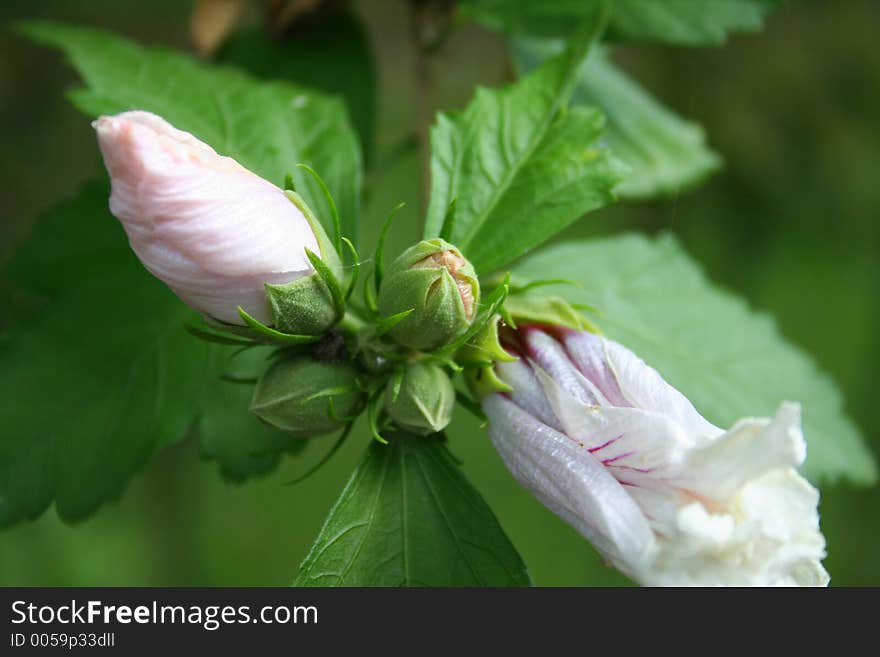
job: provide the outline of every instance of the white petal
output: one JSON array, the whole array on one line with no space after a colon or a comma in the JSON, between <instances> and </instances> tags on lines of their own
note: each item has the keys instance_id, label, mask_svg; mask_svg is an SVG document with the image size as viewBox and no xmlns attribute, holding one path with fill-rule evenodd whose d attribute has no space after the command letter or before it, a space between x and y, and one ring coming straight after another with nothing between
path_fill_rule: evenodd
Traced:
<instances>
[{"instance_id":1,"label":"white petal","mask_svg":"<svg viewBox=\"0 0 880 657\"><path fill-rule=\"evenodd\" d=\"M741 419L727 432L708 445L692 451L677 478L680 484L708 498L721 501L726 500L748 482L771 470L800 466L805 459L806 447L800 425L800 407L796 404L783 402L773 419L753 418Z\"/></svg>"},{"instance_id":2,"label":"white petal","mask_svg":"<svg viewBox=\"0 0 880 657\"><path fill-rule=\"evenodd\" d=\"M763 574L765 579L776 584L804 586L826 586L830 577L820 564L825 555L825 541L819 529L819 518L817 510L820 493L792 468L774 470L748 484L742 490L737 499L736 511L746 518L759 530L761 535L773 540L777 549L772 559L768 559Z\"/></svg>"},{"instance_id":3,"label":"white petal","mask_svg":"<svg viewBox=\"0 0 880 657\"><path fill-rule=\"evenodd\" d=\"M636 408L587 405L574 398L541 368L535 368L537 377L543 387L554 413L559 420L566 435L584 446L605 466L616 470L625 469L634 475L643 474L663 475L670 468L683 461L689 449L693 446L690 438L684 430L671 419L661 414Z\"/></svg>"},{"instance_id":4,"label":"white petal","mask_svg":"<svg viewBox=\"0 0 880 657\"><path fill-rule=\"evenodd\" d=\"M685 497L680 490L670 483L670 474L679 472L681 463L685 460L692 445L688 436L681 427L665 416L636 408L586 405L570 396L540 368L536 368L537 375L542 384L555 414L559 419L566 435L580 444L622 485L637 503L655 531L663 535L671 535L676 519L678 506Z\"/></svg>"},{"instance_id":5,"label":"white petal","mask_svg":"<svg viewBox=\"0 0 880 657\"><path fill-rule=\"evenodd\" d=\"M632 352L614 341L586 332L566 331L563 336L564 345L573 362L581 372L614 399L623 398L628 404L613 402L615 406L628 405L662 414L673 419L676 423L684 427L694 439L703 436L711 437L721 434L722 430L705 420L686 397L664 380L660 374Z\"/></svg>"},{"instance_id":6,"label":"white petal","mask_svg":"<svg viewBox=\"0 0 880 657\"><path fill-rule=\"evenodd\" d=\"M570 395L586 404L607 406L612 405L599 389L580 372L576 369L562 345L553 337L538 329L528 327L521 332L524 338L524 344L528 358L542 368Z\"/></svg>"},{"instance_id":7,"label":"white petal","mask_svg":"<svg viewBox=\"0 0 880 657\"><path fill-rule=\"evenodd\" d=\"M820 561L825 556L824 539L819 531L817 510L818 492L792 469L774 470L748 483L726 509L712 512L696 502L683 506L678 515L676 535L661 542L656 559L644 572L643 582L651 585L788 586L826 586L829 578Z\"/></svg>"},{"instance_id":8,"label":"white petal","mask_svg":"<svg viewBox=\"0 0 880 657\"><path fill-rule=\"evenodd\" d=\"M597 335L582 331L564 331L562 335L562 343L568 357L576 369L588 380L599 389L609 405L624 407L638 405L625 396L622 389L618 374L610 360L609 349L609 342Z\"/></svg>"},{"instance_id":9,"label":"white petal","mask_svg":"<svg viewBox=\"0 0 880 657\"><path fill-rule=\"evenodd\" d=\"M545 425L499 394L492 394L483 401L483 408L489 418L489 431L492 441L515 478L549 508L571 524L607 558L621 570L637 578L654 547L654 538L647 521L629 495L588 452L562 434Z\"/></svg>"},{"instance_id":10,"label":"white petal","mask_svg":"<svg viewBox=\"0 0 880 657\"><path fill-rule=\"evenodd\" d=\"M496 369L500 378L513 389L508 395L516 404L545 424L558 430L562 430L549 402L533 370L527 365L522 358L515 361L496 363Z\"/></svg>"}]
</instances>

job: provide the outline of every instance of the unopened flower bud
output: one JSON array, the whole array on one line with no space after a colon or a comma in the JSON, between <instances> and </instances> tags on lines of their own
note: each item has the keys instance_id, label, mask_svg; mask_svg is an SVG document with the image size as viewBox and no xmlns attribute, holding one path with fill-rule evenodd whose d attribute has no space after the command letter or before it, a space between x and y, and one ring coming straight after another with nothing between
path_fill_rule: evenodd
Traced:
<instances>
[{"instance_id":1,"label":"unopened flower bud","mask_svg":"<svg viewBox=\"0 0 880 657\"><path fill-rule=\"evenodd\" d=\"M364 394L358 383L356 369L345 363L322 362L308 357L294 357L278 361L266 371L255 386L250 409L261 419L271 425L300 437L310 437L329 433L343 427L363 409Z\"/></svg>"},{"instance_id":2,"label":"unopened flower bud","mask_svg":"<svg viewBox=\"0 0 880 657\"><path fill-rule=\"evenodd\" d=\"M189 133L177 129L157 115L142 111L131 111L112 116L102 116L94 122L102 155L111 178L110 210L123 224L133 250L149 271L168 285L182 300L197 311L227 323L244 324L238 313L238 306L263 323L273 323L264 284L284 284L315 273L305 251L321 252L315 228L299 208L281 189L248 170L233 159L221 155Z\"/></svg>"},{"instance_id":3,"label":"unopened flower bud","mask_svg":"<svg viewBox=\"0 0 880 657\"><path fill-rule=\"evenodd\" d=\"M399 343L412 349L427 351L444 346L463 334L474 319L480 294L477 276L471 264L464 258L456 247L441 239L424 240L409 248L392 263L382 282L378 297L378 305L381 316L389 317L408 311L412 312L390 330L390 335Z\"/></svg>"},{"instance_id":4,"label":"unopened flower bud","mask_svg":"<svg viewBox=\"0 0 880 657\"><path fill-rule=\"evenodd\" d=\"M442 367L418 361L405 365L398 377L393 377L386 389L385 408L394 422L400 427L418 435L428 435L443 430L450 422L455 402L455 389L451 380Z\"/></svg>"}]
</instances>

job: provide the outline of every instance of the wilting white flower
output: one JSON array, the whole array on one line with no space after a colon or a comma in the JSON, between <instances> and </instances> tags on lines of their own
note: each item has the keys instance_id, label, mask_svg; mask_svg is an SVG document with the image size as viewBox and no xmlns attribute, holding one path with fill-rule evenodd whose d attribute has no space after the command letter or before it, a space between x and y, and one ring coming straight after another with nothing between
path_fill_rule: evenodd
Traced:
<instances>
[{"instance_id":1,"label":"wilting white flower","mask_svg":"<svg viewBox=\"0 0 880 657\"><path fill-rule=\"evenodd\" d=\"M517 332L519 361L497 364L498 375L514 389L510 393L492 393L483 400L492 441L516 479L582 534L615 566L644 585L826 585L829 577L821 565L826 544L818 526L818 492L794 470L806 458L798 404L783 403L773 418L745 418L726 432L706 421L687 399L633 353L617 343L589 333L554 328L552 332L526 327Z\"/></svg>"},{"instance_id":2,"label":"wilting white flower","mask_svg":"<svg viewBox=\"0 0 880 657\"><path fill-rule=\"evenodd\" d=\"M198 311L229 323L242 324L236 307L240 306L263 323L271 321L264 291L264 283L286 283L314 272L304 250L318 251L317 240L306 218L279 188L246 169L233 159L217 154L211 147L150 112L134 111L99 118L94 124L103 158L111 178L110 210L123 224L133 250L150 272L167 284L186 303Z\"/></svg>"}]
</instances>

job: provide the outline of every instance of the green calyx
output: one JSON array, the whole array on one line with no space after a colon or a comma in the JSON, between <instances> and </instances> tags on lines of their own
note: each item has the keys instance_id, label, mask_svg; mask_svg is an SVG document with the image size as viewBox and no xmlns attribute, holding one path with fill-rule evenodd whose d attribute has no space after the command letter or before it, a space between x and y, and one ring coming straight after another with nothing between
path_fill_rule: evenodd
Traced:
<instances>
[{"instance_id":1,"label":"green calyx","mask_svg":"<svg viewBox=\"0 0 880 657\"><path fill-rule=\"evenodd\" d=\"M357 369L347 363L323 362L308 356L297 356L279 359L261 376L254 389L250 410L266 423L300 437L309 437L330 433L342 428L353 420L363 409L365 402L365 394L359 382Z\"/></svg>"},{"instance_id":2,"label":"green calyx","mask_svg":"<svg viewBox=\"0 0 880 657\"><path fill-rule=\"evenodd\" d=\"M399 427L418 435L427 435L441 431L450 423L456 399L456 393L452 381L444 368L434 364L423 362L411 362L400 367L391 378L385 390L385 409L392 421Z\"/></svg>"},{"instance_id":3,"label":"green calyx","mask_svg":"<svg viewBox=\"0 0 880 657\"><path fill-rule=\"evenodd\" d=\"M513 389L501 380L495 372L495 362L514 362L517 358L506 351L500 343L499 330L503 321L500 315L494 315L477 335L457 352L455 360L465 368L464 378L474 399L480 400L489 394L495 392L508 392Z\"/></svg>"},{"instance_id":4,"label":"green calyx","mask_svg":"<svg viewBox=\"0 0 880 657\"><path fill-rule=\"evenodd\" d=\"M505 313L515 324L526 323L535 323L568 328L596 333L600 332L596 325L580 313L577 308L561 297L532 295L524 296L513 294L507 300L504 307Z\"/></svg>"},{"instance_id":5,"label":"green calyx","mask_svg":"<svg viewBox=\"0 0 880 657\"><path fill-rule=\"evenodd\" d=\"M276 329L280 332L299 335L320 335L326 332L341 320L345 312L345 291L342 286L343 276L342 263L334 245L327 235L323 227L302 198L295 192L286 189L285 194L305 216L316 238L320 254L308 252L308 256L315 270L312 274L285 284L265 286L267 298Z\"/></svg>"},{"instance_id":6,"label":"green calyx","mask_svg":"<svg viewBox=\"0 0 880 657\"><path fill-rule=\"evenodd\" d=\"M504 316L513 327L521 323L535 323L600 333L598 327L580 312L586 310L596 312L594 308L570 303L560 295L537 292L541 288L564 286L579 286L571 281L562 279L526 280L516 277L511 279L508 274L508 283L509 293L504 304ZM495 278L500 282L500 276Z\"/></svg>"},{"instance_id":7,"label":"green calyx","mask_svg":"<svg viewBox=\"0 0 880 657\"><path fill-rule=\"evenodd\" d=\"M482 365L488 366L497 361L511 362L517 359L507 352L501 344L499 333L502 321L501 315L495 314L470 341L458 350L455 357L456 362L465 367Z\"/></svg>"},{"instance_id":8,"label":"green calyx","mask_svg":"<svg viewBox=\"0 0 880 657\"><path fill-rule=\"evenodd\" d=\"M412 350L429 351L443 347L465 333L476 315L480 296L479 282L473 268L456 247L439 238L424 240L409 248L392 263L384 275L379 289L377 303L379 315L385 319L395 317L402 318L388 330L388 334L400 344Z\"/></svg>"}]
</instances>

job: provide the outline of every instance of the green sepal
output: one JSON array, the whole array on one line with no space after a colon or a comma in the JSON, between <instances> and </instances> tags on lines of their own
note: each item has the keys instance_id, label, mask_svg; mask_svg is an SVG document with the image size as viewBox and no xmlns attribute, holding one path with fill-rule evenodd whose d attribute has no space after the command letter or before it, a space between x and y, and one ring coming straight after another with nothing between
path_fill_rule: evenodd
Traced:
<instances>
[{"instance_id":1,"label":"green sepal","mask_svg":"<svg viewBox=\"0 0 880 657\"><path fill-rule=\"evenodd\" d=\"M376 299L376 290L375 286L371 284L372 280L370 277L364 279L363 291L364 293L364 302L367 309L372 315L378 315L378 307Z\"/></svg>"},{"instance_id":2,"label":"green sepal","mask_svg":"<svg viewBox=\"0 0 880 657\"><path fill-rule=\"evenodd\" d=\"M185 330L193 336L205 341L230 346L251 346L255 343L249 338L230 335L226 335L203 329L189 323L184 323Z\"/></svg>"},{"instance_id":3,"label":"green sepal","mask_svg":"<svg viewBox=\"0 0 880 657\"><path fill-rule=\"evenodd\" d=\"M387 387L386 394L390 394L390 398L392 402L396 402L398 400L404 377L404 368L399 366L393 373L388 383Z\"/></svg>"},{"instance_id":4,"label":"green sepal","mask_svg":"<svg viewBox=\"0 0 880 657\"><path fill-rule=\"evenodd\" d=\"M317 336L324 334L338 322L339 314L331 291L319 274L316 273L282 285L269 284L265 286L268 303L277 326L280 330Z\"/></svg>"},{"instance_id":5,"label":"green sepal","mask_svg":"<svg viewBox=\"0 0 880 657\"><path fill-rule=\"evenodd\" d=\"M384 273L384 245L391 225L398 212L405 206L405 202L401 202L393 208L386 219L383 223L377 243L374 255L374 273L375 291L379 291Z\"/></svg>"},{"instance_id":6,"label":"green sepal","mask_svg":"<svg viewBox=\"0 0 880 657\"><path fill-rule=\"evenodd\" d=\"M357 250L351 240L346 237L342 237L342 241L349 250L350 254L352 257L352 273L348 285L346 289L344 298L346 302L350 299L356 287L359 277L361 264Z\"/></svg>"},{"instance_id":7,"label":"green sepal","mask_svg":"<svg viewBox=\"0 0 880 657\"><path fill-rule=\"evenodd\" d=\"M488 394L495 392L509 392L513 389L498 377L495 371L495 362L511 362L518 359L506 351L500 343L499 331L502 320L511 325L513 320L504 319L507 315L507 305L509 301L510 275L506 274L503 280L487 297L487 307L475 323L479 327L456 352L456 360L465 366L464 378L474 398L478 401Z\"/></svg>"},{"instance_id":8,"label":"green sepal","mask_svg":"<svg viewBox=\"0 0 880 657\"><path fill-rule=\"evenodd\" d=\"M474 398L479 401L489 394L499 392L512 392L513 388L501 380L498 376L493 366L483 366L466 370L464 377L466 383Z\"/></svg>"},{"instance_id":9,"label":"green sepal","mask_svg":"<svg viewBox=\"0 0 880 657\"><path fill-rule=\"evenodd\" d=\"M255 346L264 345L289 348L298 345L306 345L317 341L321 336L284 333L264 324L239 308L239 315L246 325L228 324L209 316L203 316L202 320L208 328L207 331L196 326L185 327L191 334L204 340L232 346L240 346L242 350Z\"/></svg>"},{"instance_id":10,"label":"green sepal","mask_svg":"<svg viewBox=\"0 0 880 657\"><path fill-rule=\"evenodd\" d=\"M218 377L221 381L245 385L253 385L257 383L260 377L230 372L223 372Z\"/></svg>"},{"instance_id":11,"label":"green sepal","mask_svg":"<svg viewBox=\"0 0 880 657\"><path fill-rule=\"evenodd\" d=\"M454 373L459 373L464 371L464 367L457 362L451 357L440 351L420 355L422 362L426 362L444 367Z\"/></svg>"},{"instance_id":12,"label":"green sepal","mask_svg":"<svg viewBox=\"0 0 880 657\"><path fill-rule=\"evenodd\" d=\"M310 174L319 186L327 202L331 216L331 221L334 231L332 238L332 245L337 253L341 252L342 240L341 224L336 204L329 189L324 181L316 171L306 164L299 162L296 166Z\"/></svg>"},{"instance_id":13,"label":"green sepal","mask_svg":"<svg viewBox=\"0 0 880 657\"><path fill-rule=\"evenodd\" d=\"M558 326L595 333L600 333L598 327L576 310L574 306L561 297L553 295L547 296L540 296L535 294L527 295L510 295L505 304L505 311L509 314L516 324L527 323L534 323Z\"/></svg>"},{"instance_id":14,"label":"green sepal","mask_svg":"<svg viewBox=\"0 0 880 657\"><path fill-rule=\"evenodd\" d=\"M383 398L381 387L373 393L369 398L367 404L367 412L368 424L372 438L381 444L388 445L388 442L381 433L380 420L379 416Z\"/></svg>"},{"instance_id":15,"label":"green sepal","mask_svg":"<svg viewBox=\"0 0 880 657\"><path fill-rule=\"evenodd\" d=\"M456 391L456 400L463 408L469 412L480 421L480 427L483 428L488 424L488 418L482 410L481 406L468 395L461 391Z\"/></svg>"},{"instance_id":16,"label":"green sepal","mask_svg":"<svg viewBox=\"0 0 880 657\"><path fill-rule=\"evenodd\" d=\"M328 236L322 224L316 217L304 199L297 193L291 190L285 190L285 194L288 198L302 213L307 221L315 236L321 258L330 268L338 280L342 280L343 276L342 264L339 253L334 244Z\"/></svg>"},{"instance_id":17,"label":"green sepal","mask_svg":"<svg viewBox=\"0 0 880 657\"><path fill-rule=\"evenodd\" d=\"M471 341L492 322L497 314L504 314L504 304L507 298L509 290L508 284L509 278L509 273L504 279L484 300L484 307L480 310L469 329L461 336L440 350L440 356L448 358Z\"/></svg>"},{"instance_id":18,"label":"green sepal","mask_svg":"<svg viewBox=\"0 0 880 657\"><path fill-rule=\"evenodd\" d=\"M345 395L351 393L362 392L362 388L354 383L341 385L329 386L324 388L304 398L306 402L324 398L332 398L339 395Z\"/></svg>"},{"instance_id":19,"label":"green sepal","mask_svg":"<svg viewBox=\"0 0 880 657\"><path fill-rule=\"evenodd\" d=\"M362 409L359 406L354 414L348 415L341 414L336 408L335 397L322 395L322 397L326 397L327 403L327 414L333 421L341 423L351 423L356 420ZM353 390L349 389L347 390L350 392Z\"/></svg>"},{"instance_id":20,"label":"green sepal","mask_svg":"<svg viewBox=\"0 0 880 657\"><path fill-rule=\"evenodd\" d=\"M336 322L344 316L346 307L345 300L345 293L342 288L340 281L327 265L316 254L307 248L306 253L309 260L316 272L327 287L331 297L336 315Z\"/></svg>"},{"instance_id":21,"label":"green sepal","mask_svg":"<svg viewBox=\"0 0 880 657\"><path fill-rule=\"evenodd\" d=\"M259 335L262 339L261 341L269 344L284 345L300 345L315 342L320 339L320 335L311 335L295 334L289 333L275 329L264 324L250 315L243 308L238 307L238 313L247 326Z\"/></svg>"},{"instance_id":22,"label":"green sepal","mask_svg":"<svg viewBox=\"0 0 880 657\"><path fill-rule=\"evenodd\" d=\"M309 437L323 435L341 429L363 409L365 395L358 383L357 369L346 363L331 363L300 356L278 360L261 376L254 389L250 410L265 422L299 437Z\"/></svg>"},{"instance_id":23,"label":"green sepal","mask_svg":"<svg viewBox=\"0 0 880 657\"><path fill-rule=\"evenodd\" d=\"M304 473L285 483L285 485L294 485L307 479L316 472L331 459L331 458L343 445L350 435L355 422L349 422L345 427L337 440L329 451L313 466Z\"/></svg>"},{"instance_id":24,"label":"green sepal","mask_svg":"<svg viewBox=\"0 0 880 657\"><path fill-rule=\"evenodd\" d=\"M375 336L381 336L387 333L407 317L416 309L411 308L409 309L381 319L376 323L375 330Z\"/></svg>"},{"instance_id":25,"label":"green sepal","mask_svg":"<svg viewBox=\"0 0 880 657\"><path fill-rule=\"evenodd\" d=\"M451 379L443 368L429 363L416 361L407 363L401 367L386 387L385 398L385 409L392 421L399 427L419 435L428 435L442 431L450 423L456 399L456 392Z\"/></svg>"},{"instance_id":26,"label":"green sepal","mask_svg":"<svg viewBox=\"0 0 880 657\"><path fill-rule=\"evenodd\" d=\"M492 365L495 361L511 362L518 359L506 351L501 344L499 336L499 330L502 320L501 316L496 314L489 321L472 339L459 349L456 355L456 360L460 363Z\"/></svg>"},{"instance_id":27,"label":"green sepal","mask_svg":"<svg viewBox=\"0 0 880 657\"><path fill-rule=\"evenodd\" d=\"M384 247L390 227L397 213L405 206L405 202L400 202L391 211L382 224L373 257L373 274L364 278L363 289L363 297L366 310L372 317L378 315L377 295L384 273ZM349 293L353 290L355 282L353 278ZM377 336L382 334L377 331Z\"/></svg>"},{"instance_id":28,"label":"green sepal","mask_svg":"<svg viewBox=\"0 0 880 657\"><path fill-rule=\"evenodd\" d=\"M456 197L449 203L439 235L440 239L448 240L452 238L455 224L455 211L457 204L457 197Z\"/></svg>"},{"instance_id":29,"label":"green sepal","mask_svg":"<svg viewBox=\"0 0 880 657\"><path fill-rule=\"evenodd\" d=\"M549 279L543 279L520 283L518 277L511 276L510 287L510 295L522 295L534 289L541 287L561 285L569 285L579 288L583 287L576 282L566 279L559 278Z\"/></svg>"}]
</instances>

